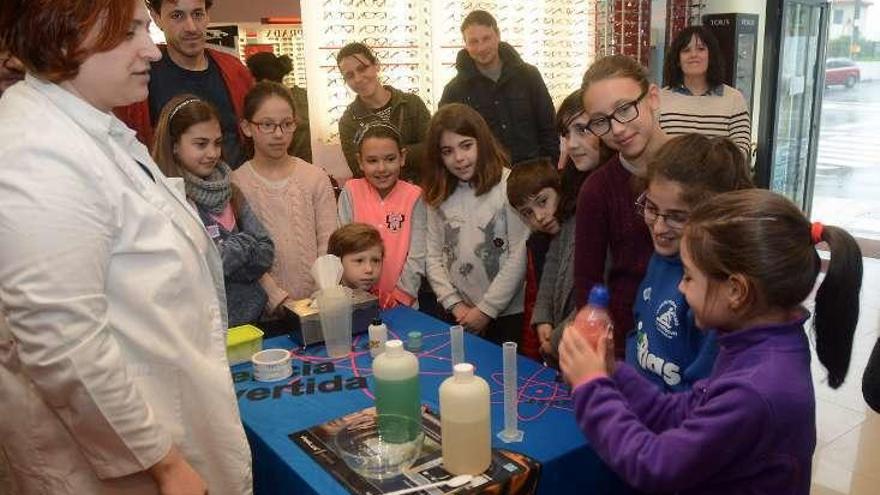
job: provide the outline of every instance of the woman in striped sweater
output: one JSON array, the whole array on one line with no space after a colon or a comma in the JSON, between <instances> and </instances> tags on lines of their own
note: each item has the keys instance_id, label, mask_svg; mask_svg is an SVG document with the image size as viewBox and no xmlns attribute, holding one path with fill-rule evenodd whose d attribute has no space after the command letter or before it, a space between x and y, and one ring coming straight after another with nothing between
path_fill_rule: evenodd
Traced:
<instances>
[{"instance_id":1,"label":"woman in striped sweater","mask_svg":"<svg viewBox=\"0 0 880 495\"><path fill-rule=\"evenodd\" d=\"M702 26L692 26L685 29L675 38L666 55L664 65L664 80L666 85L661 91L660 126L670 135L690 133L728 137L750 158L751 152L751 125L748 106L741 92L723 83L724 75L724 65L718 41L708 29Z\"/></svg>"}]
</instances>

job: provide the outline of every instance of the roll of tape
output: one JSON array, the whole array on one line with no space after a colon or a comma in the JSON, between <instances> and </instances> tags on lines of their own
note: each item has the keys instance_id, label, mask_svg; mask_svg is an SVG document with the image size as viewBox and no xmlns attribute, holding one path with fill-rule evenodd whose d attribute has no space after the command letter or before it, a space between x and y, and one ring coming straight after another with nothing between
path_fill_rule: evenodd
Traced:
<instances>
[{"instance_id":1,"label":"roll of tape","mask_svg":"<svg viewBox=\"0 0 880 495\"><path fill-rule=\"evenodd\" d=\"M251 358L254 368L254 377L257 381L266 382L278 381L292 376L292 366L290 352L284 349L267 349L256 353Z\"/></svg>"}]
</instances>

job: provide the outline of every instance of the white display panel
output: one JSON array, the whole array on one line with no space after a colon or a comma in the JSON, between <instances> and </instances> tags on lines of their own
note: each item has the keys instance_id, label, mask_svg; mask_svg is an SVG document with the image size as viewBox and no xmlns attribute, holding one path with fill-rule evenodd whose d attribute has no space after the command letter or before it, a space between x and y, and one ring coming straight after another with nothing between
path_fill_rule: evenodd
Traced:
<instances>
[{"instance_id":1,"label":"white display panel","mask_svg":"<svg viewBox=\"0 0 880 495\"><path fill-rule=\"evenodd\" d=\"M336 64L336 53L347 43L357 41L367 44L375 53L382 67L380 80L401 90L418 94L433 112L436 108L444 87L455 75L455 56L463 47L460 25L467 13L476 9L488 10L497 19L502 40L512 45L526 62L538 67L556 104L580 86L582 75L594 57L594 34L595 13L592 1L534 0L463 1L459 0L316 0L301 3L313 140L323 144L338 144L338 119L356 96L344 83Z\"/></svg>"}]
</instances>

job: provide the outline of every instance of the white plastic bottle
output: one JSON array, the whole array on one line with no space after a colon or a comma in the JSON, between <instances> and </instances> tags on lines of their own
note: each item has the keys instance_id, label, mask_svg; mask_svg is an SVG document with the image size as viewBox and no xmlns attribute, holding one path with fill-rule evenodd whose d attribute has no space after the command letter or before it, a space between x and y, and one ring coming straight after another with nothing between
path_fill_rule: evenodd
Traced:
<instances>
[{"instance_id":1,"label":"white plastic bottle","mask_svg":"<svg viewBox=\"0 0 880 495\"><path fill-rule=\"evenodd\" d=\"M368 343L370 354L374 358L381 354L384 350L388 332L387 327L381 319L375 318L368 327Z\"/></svg>"},{"instance_id":2,"label":"white plastic bottle","mask_svg":"<svg viewBox=\"0 0 880 495\"><path fill-rule=\"evenodd\" d=\"M380 436L387 442L398 443L413 440L421 426L421 402L419 382L419 366L417 357L404 349L402 340L390 340L385 343L385 351L374 359L372 368L375 387L375 400L377 412L380 416L379 421ZM404 416L407 420L399 420Z\"/></svg>"},{"instance_id":3,"label":"white plastic bottle","mask_svg":"<svg viewBox=\"0 0 880 495\"><path fill-rule=\"evenodd\" d=\"M454 475L466 474L477 475L488 469L491 463L491 430L490 407L490 390L486 381L474 374L474 365L467 363L461 363L454 366L454 375L444 381L439 389L441 423L442 453L444 468Z\"/></svg>"}]
</instances>

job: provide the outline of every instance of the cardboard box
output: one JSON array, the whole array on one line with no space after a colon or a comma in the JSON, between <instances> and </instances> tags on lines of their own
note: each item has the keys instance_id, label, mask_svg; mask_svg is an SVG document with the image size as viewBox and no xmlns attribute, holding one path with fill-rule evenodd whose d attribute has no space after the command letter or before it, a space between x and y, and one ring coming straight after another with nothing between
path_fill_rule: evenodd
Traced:
<instances>
[{"instance_id":1,"label":"cardboard box","mask_svg":"<svg viewBox=\"0 0 880 495\"><path fill-rule=\"evenodd\" d=\"M312 299L308 298L285 303L285 308L292 322L290 336L297 342L304 346L323 342L319 311L311 307ZM373 294L355 288L352 295L352 334L355 335L366 332L371 321L379 316L378 299Z\"/></svg>"}]
</instances>

